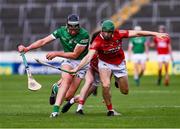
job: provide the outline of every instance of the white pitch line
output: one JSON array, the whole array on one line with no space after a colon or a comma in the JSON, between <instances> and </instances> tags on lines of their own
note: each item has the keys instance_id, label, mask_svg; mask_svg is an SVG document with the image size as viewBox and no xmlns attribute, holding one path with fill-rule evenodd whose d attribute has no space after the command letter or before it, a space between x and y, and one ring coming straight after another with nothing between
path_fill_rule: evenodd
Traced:
<instances>
[{"instance_id":1,"label":"white pitch line","mask_svg":"<svg viewBox=\"0 0 180 129\"><path fill-rule=\"evenodd\" d=\"M171 106L165 105L155 105L153 106L141 106L129 107L126 108L137 108L142 109L155 108L180 108L180 105L175 105ZM99 108L104 107L104 105L100 105L102 106L98 105L94 106L96 105L86 105L86 107L91 108Z\"/></svg>"},{"instance_id":2,"label":"white pitch line","mask_svg":"<svg viewBox=\"0 0 180 129\"><path fill-rule=\"evenodd\" d=\"M132 89L131 93L151 93L149 94L153 93L157 93L170 94L175 94L179 93L180 95L180 92L178 91L170 91L156 90L135 90L133 91Z\"/></svg>"},{"instance_id":3,"label":"white pitch line","mask_svg":"<svg viewBox=\"0 0 180 129\"><path fill-rule=\"evenodd\" d=\"M180 105L175 105L171 106L165 105L155 105L153 106L143 106L131 107L128 108L139 108L143 109L150 108L180 108Z\"/></svg>"}]
</instances>

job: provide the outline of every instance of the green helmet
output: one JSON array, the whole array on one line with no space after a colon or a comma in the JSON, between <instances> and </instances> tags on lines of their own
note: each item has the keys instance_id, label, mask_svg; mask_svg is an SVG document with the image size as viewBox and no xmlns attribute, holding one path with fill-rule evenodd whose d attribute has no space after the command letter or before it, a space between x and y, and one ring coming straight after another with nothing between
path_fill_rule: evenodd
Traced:
<instances>
[{"instance_id":1,"label":"green helmet","mask_svg":"<svg viewBox=\"0 0 180 129\"><path fill-rule=\"evenodd\" d=\"M112 21L110 20L105 20L102 24L102 31L114 31L115 27Z\"/></svg>"}]
</instances>

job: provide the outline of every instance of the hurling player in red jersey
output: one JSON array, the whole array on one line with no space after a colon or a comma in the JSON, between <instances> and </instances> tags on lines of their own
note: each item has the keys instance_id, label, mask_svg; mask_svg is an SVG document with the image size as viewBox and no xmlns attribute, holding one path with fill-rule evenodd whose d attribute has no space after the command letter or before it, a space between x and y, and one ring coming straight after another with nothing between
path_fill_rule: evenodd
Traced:
<instances>
[{"instance_id":1,"label":"hurling player in red jersey","mask_svg":"<svg viewBox=\"0 0 180 129\"><path fill-rule=\"evenodd\" d=\"M84 111L83 113L84 108L83 108L86 101L89 95L90 95L94 93L94 91L96 91L98 86L100 82L100 80L98 68L98 56L96 53L91 60L90 62L90 66L87 72L86 71L85 82L80 92L81 93L77 95L70 99L71 100L67 102L63 107L61 112L64 113L66 113L71 107L74 103L78 103L78 108L77 106L76 114L83 115L84 115ZM99 30L98 32L95 32L92 36L92 40L91 38L90 44L92 44L92 43L95 38L100 32ZM122 115L116 111L113 108L114 115Z\"/></svg>"},{"instance_id":2,"label":"hurling player in red jersey","mask_svg":"<svg viewBox=\"0 0 180 129\"><path fill-rule=\"evenodd\" d=\"M151 46L155 46L157 51L158 57L158 67L159 65L158 73L158 77L157 84L159 85L161 84L162 76L162 67L164 63L165 69L165 78L164 83L167 87L169 84L169 79L168 68L170 59L172 62L173 60L172 51L171 44L171 40L169 36L168 36L161 38L156 36L153 40L154 40L153 44L151 44ZM159 28L159 32L164 33L166 32L165 27L164 25L160 25Z\"/></svg>"},{"instance_id":3,"label":"hurling player in red jersey","mask_svg":"<svg viewBox=\"0 0 180 129\"><path fill-rule=\"evenodd\" d=\"M114 113L112 105L111 98L110 87L112 74L116 77L116 81L118 84L120 91L124 94L128 94L129 89L128 86L128 79L125 60L124 52L122 48L122 39L125 38L140 36L153 36L162 37L168 35L164 33L153 32L149 31L125 30L122 30L116 29L112 21L110 20L105 20L102 24L101 28L101 33L98 35L96 37L92 44L88 53L81 61L81 63L74 69L70 71L75 72L76 72L82 68L84 66L90 62L93 57L95 53L97 53L99 57L99 61L98 65L100 78L102 83L102 86L103 98L108 109L107 116L114 116Z\"/></svg>"}]
</instances>

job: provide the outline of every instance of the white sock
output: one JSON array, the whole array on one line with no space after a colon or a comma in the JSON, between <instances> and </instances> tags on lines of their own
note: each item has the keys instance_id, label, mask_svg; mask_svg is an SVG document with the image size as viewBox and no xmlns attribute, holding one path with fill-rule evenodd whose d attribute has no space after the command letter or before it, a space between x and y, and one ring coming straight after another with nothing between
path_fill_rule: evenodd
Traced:
<instances>
[{"instance_id":1,"label":"white sock","mask_svg":"<svg viewBox=\"0 0 180 129\"><path fill-rule=\"evenodd\" d=\"M139 78L138 75L134 75L134 79L137 80Z\"/></svg>"},{"instance_id":2,"label":"white sock","mask_svg":"<svg viewBox=\"0 0 180 129\"><path fill-rule=\"evenodd\" d=\"M78 104L78 107L76 111L83 110L83 105L82 104Z\"/></svg>"},{"instance_id":3,"label":"white sock","mask_svg":"<svg viewBox=\"0 0 180 129\"><path fill-rule=\"evenodd\" d=\"M75 99L73 97L70 101L70 104L74 104L75 103Z\"/></svg>"}]
</instances>

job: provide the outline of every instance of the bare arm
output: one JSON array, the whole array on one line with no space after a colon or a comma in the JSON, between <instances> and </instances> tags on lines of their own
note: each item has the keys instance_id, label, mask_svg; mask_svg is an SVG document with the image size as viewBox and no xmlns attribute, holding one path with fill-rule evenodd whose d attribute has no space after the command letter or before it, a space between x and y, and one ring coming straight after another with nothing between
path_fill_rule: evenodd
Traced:
<instances>
[{"instance_id":1,"label":"bare arm","mask_svg":"<svg viewBox=\"0 0 180 129\"><path fill-rule=\"evenodd\" d=\"M147 58L148 61L149 59L149 47L147 41L145 44L145 51Z\"/></svg>"},{"instance_id":2,"label":"bare arm","mask_svg":"<svg viewBox=\"0 0 180 129\"><path fill-rule=\"evenodd\" d=\"M133 37L144 36L151 36L164 37L168 35L165 33L161 33L150 31L139 31L133 30L129 30L129 37Z\"/></svg>"},{"instance_id":3,"label":"bare arm","mask_svg":"<svg viewBox=\"0 0 180 129\"><path fill-rule=\"evenodd\" d=\"M56 52L51 52L46 55L46 58L49 60L51 60L56 57L62 57L66 58L75 59L85 50L87 46L76 45L76 46L73 52L62 52L64 51Z\"/></svg>"},{"instance_id":4,"label":"bare arm","mask_svg":"<svg viewBox=\"0 0 180 129\"><path fill-rule=\"evenodd\" d=\"M48 36L42 39L38 40L31 44L27 47L26 47L22 45L21 44L18 48L19 52L23 52L21 51L27 52L31 50L39 48L49 43L55 39L50 35L48 35Z\"/></svg>"},{"instance_id":5,"label":"bare arm","mask_svg":"<svg viewBox=\"0 0 180 129\"><path fill-rule=\"evenodd\" d=\"M131 60L131 56L132 52L130 51L132 51L132 47L133 47L131 43L132 42L129 42L128 51L128 60L130 61Z\"/></svg>"},{"instance_id":6,"label":"bare arm","mask_svg":"<svg viewBox=\"0 0 180 129\"><path fill-rule=\"evenodd\" d=\"M96 52L96 50L94 50L90 49L87 55L82 59L80 63L75 69L71 70L71 72L76 72L82 68L90 62Z\"/></svg>"},{"instance_id":7,"label":"bare arm","mask_svg":"<svg viewBox=\"0 0 180 129\"><path fill-rule=\"evenodd\" d=\"M172 53L172 49L171 44L168 44L169 50L170 55L172 63L174 61Z\"/></svg>"}]
</instances>

